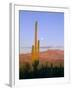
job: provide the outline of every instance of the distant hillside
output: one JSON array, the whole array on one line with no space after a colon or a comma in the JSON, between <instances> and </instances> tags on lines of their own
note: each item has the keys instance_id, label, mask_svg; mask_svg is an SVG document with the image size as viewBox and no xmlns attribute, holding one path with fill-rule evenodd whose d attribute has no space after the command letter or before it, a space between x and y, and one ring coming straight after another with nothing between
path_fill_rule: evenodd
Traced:
<instances>
[{"instance_id":1,"label":"distant hillside","mask_svg":"<svg viewBox=\"0 0 72 90\"><path fill-rule=\"evenodd\" d=\"M53 63L58 62L62 62L63 64L64 60L64 51L63 50L59 50L55 49L57 50L52 49L54 50L50 49L52 50L48 50L46 51L40 52L39 57L40 62L42 62L42 63L47 61L50 62L55 62ZM20 54L19 57L20 64L22 64L26 62L32 63L30 62L32 62L31 57L31 53L27 54Z\"/></svg>"}]
</instances>

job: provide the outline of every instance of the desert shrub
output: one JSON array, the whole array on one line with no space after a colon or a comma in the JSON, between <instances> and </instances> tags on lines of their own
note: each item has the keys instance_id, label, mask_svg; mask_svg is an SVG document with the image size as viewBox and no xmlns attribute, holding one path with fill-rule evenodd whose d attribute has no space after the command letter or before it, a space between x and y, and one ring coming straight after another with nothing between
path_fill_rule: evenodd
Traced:
<instances>
[{"instance_id":1,"label":"desert shrub","mask_svg":"<svg viewBox=\"0 0 72 90\"><path fill-rule=\"evenodd\" d=\"M21 68L20 69L19 75L20 73L19 77L20 76L19 78L21 79L25 79L38 78L46 78L59 77L63 77L64 75L64 68L60 63L60 67L58 66L53 67L53 66L52 62L50 66L48 66L48 62L47 62L44 64L40 64L39 60L35 60L32 64L32 65L31 67L29 63L27 63ZM40 67L40 68L37 67L41 66ZM32 71L31 69L32 67Z\"/></svg>"},{"instance_id":2,"label":"desert shrub","mask_svg":"<svg viewBox=\"0 0 72 90\"><path fill-rule=\"evenodd\" d=\"M31 70L31 67L29 63L25 63L24 65L20 66L19 73L19 75L20 73L19 78L23 79L24 78L28 78L29 74Z\"/></svg>"}]
</instances>

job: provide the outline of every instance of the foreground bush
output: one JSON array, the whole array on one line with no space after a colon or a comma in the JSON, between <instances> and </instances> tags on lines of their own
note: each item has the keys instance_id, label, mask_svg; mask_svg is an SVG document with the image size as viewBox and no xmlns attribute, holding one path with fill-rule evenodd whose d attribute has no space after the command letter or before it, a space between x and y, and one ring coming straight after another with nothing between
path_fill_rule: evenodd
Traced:
<instances>
[{"instance_id":1,"label":"foreground bush","mask_svg":"<svg viewBox=\"0 0 72 90\"><path fill-rule=\"evenodd\" d=\"M39 60L35 60L32 64L32 65L31 67L29 63L27 63L19 69L19 79L25 79L38 78L47 78L60 77L64 77L64 67L60 64L59 68L58 66L53 67L53 65L52 63L49 67L48 64L48 62L45 63L45 65L39 63ZM39 67L40 65L40 69Z\"/></svg>"}]
</instances>

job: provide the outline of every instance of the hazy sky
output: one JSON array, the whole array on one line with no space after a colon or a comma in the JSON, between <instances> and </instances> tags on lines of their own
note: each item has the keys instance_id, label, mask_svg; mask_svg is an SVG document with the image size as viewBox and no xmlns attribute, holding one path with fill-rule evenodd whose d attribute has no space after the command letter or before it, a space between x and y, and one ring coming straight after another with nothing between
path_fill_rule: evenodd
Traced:
<instances>
[{"instance_id":1,"label":"hazy sky","mask_svg":"<svg viewBox=\"0 0 72 90\"><path fill-rule=\"evenodd\" d=\"M34 39L35 25L35 21L38 21L38 38L40 41L40 46L63 46L64 42L64 13L60 12L43 12L39 11L41 12L37 11L28 11L20 10L19 13L19 23L20 27L19 25L20 31L20 48L23 47L32 47L32 46L34 43Z\"/></svg>"}]
</instances>

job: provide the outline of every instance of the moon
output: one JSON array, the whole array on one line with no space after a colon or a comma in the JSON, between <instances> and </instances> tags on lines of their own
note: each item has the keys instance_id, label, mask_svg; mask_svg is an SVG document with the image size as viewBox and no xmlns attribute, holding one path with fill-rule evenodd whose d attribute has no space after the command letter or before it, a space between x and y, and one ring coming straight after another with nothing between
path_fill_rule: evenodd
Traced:
<instances>
[{"instance_id":1,"label":"moon","mask_svg":"<svg viewBox=\"0 0 72 90\"><path fill-rule=\"evenodd\" d=\"M44 39L42 36L41 38L42 42Z\"/></svg>"}]
</instances>

